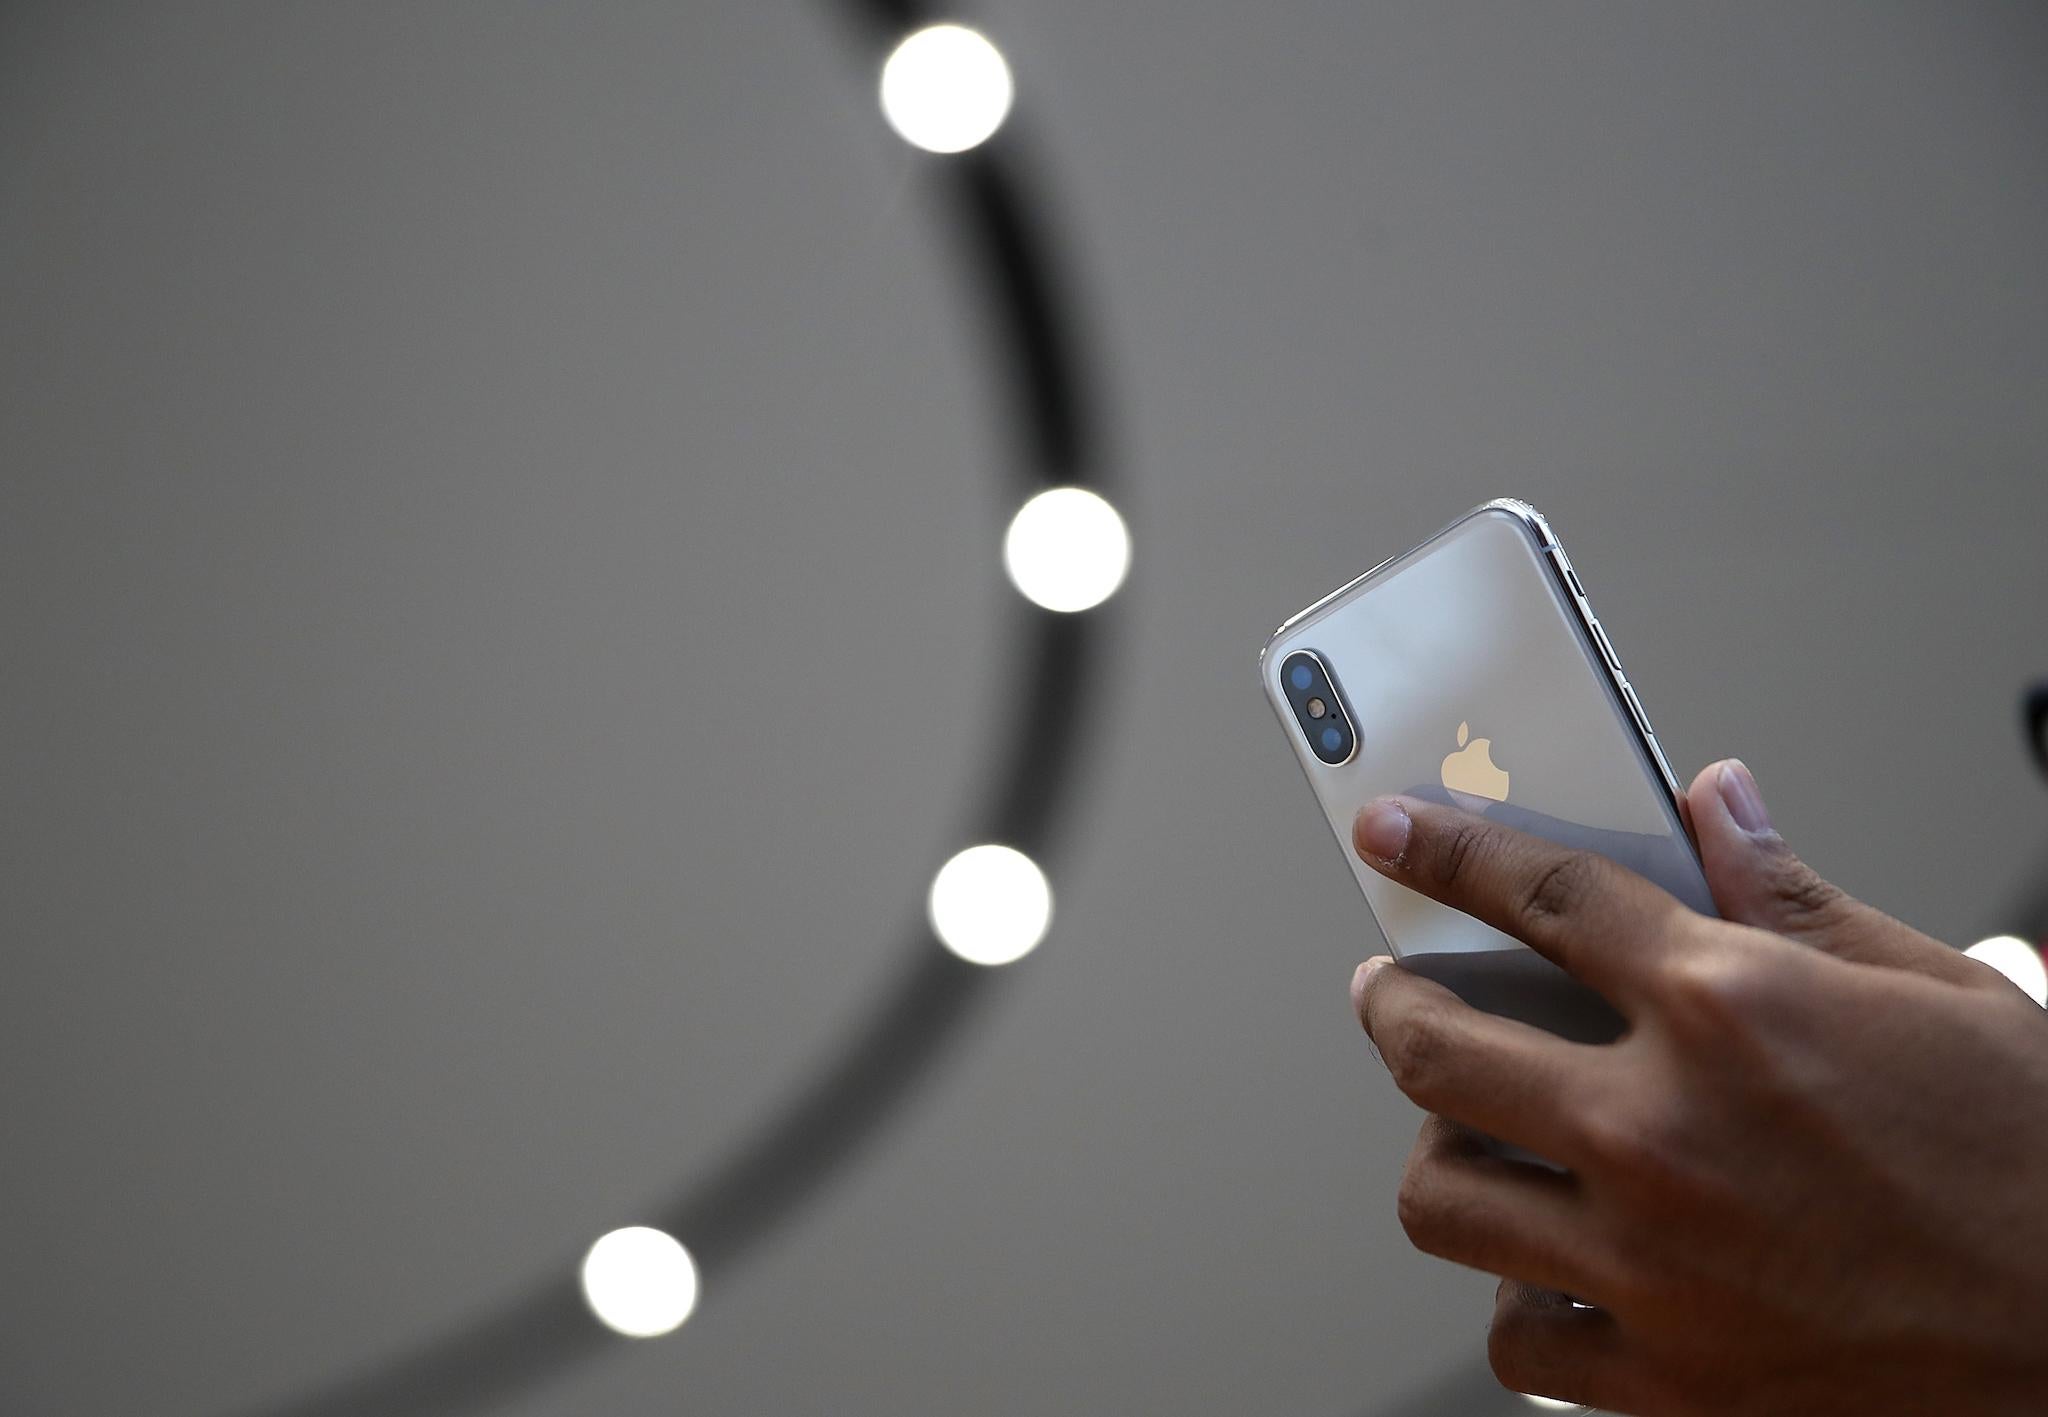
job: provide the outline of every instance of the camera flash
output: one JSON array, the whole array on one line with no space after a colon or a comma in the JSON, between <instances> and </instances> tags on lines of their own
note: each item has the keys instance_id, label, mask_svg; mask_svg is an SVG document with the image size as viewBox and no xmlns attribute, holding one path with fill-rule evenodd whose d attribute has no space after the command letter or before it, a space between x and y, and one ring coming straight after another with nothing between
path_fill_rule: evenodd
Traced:
<instances>
[{"instance_id":1,"label":"camera flash","mask_svg":"<svg viewBox=\"0 0 2048 1417\"><path fill-rule=\"evenodd\" d=\"M1307 700L1305 707L1310 717L1319 720L1326 716L1329 707L1320 697L1312 697Z\"/></svg>"}]
</instances>

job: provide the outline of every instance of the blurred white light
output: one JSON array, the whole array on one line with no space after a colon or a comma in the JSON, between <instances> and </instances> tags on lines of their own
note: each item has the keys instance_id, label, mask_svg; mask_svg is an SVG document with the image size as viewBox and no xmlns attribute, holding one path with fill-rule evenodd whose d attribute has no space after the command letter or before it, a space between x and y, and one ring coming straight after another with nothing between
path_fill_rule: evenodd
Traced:
<instances>
[{"instance_id":1,"label":"blurred white light","mask_svg":"<svg viewBox=\"0 0 2048 1417\"><path fill-rule=\"evenodd\" d=\"M2010 935L1992 937L1968 948L1965 953L1997 970L2032 998L2037 1005L2048 1006L2048 970L2039 951L2026 940Z\"/></svg>"},{"instance_id":2,"label":"blurred white light","mask_svg":"<svg viewBox=\"0 0 2048 1417\"><path fill-rule=\"evenodd\" d=\"M973 148L988 139L1005 120L1015 92L1009 67L998 49L979 32L956 24L941 24L919 30L902 41L885 62L881 80L881 101L885 117L898 134L913 145L935 153L954 153Z\"/></svg>"},{"instance_id":3,"label":"blurred white light","mask_svg":"<svg viewBox=\"0 0 2048 1417\"><path fill-rule=\"evenodd\" d=\"M1100 604L1116 591L1126 576L1131 557L1131 542L1124 521L1112 505L1093 492L1074 486L1040 492L1022 506L1011 522L1004 543L1004 563L1010 577L1020 592L1045 609L1064 612L1082 611Z\"/></svg>"},{"instance_id":4,"label":"blurred white light","mask_svg":"<svg viewBox=\"0 0 2048 1417\"><path fill-rule=\"evenodd\" d=\"M664 1231L637 1225L608 1232L592 1245L581 1266L581 1281L586 1300L599 1320L619 1333L636 1338L660 1336L674 1330L689 1317L697 1301L699 1285L696 1267L684 1247Z\"/></svg>"},{"instance_id":5,"label":"blurred white light","mask_svg":"<svg viewBox=\"0 0 2048 1417\"><path fill-rule=\"evenodd\" d=\"M949 949L969 962L992 966L1010 963L1030 952L1045 936L1051 917L1051 893L1045 875L1029 857L1007 846L986 844L970 847L951 858L936 875L929 894L929 916L936 934Z\"/></svg>"},{"instance_id":6,"label":"blurred white light","mask_svg":"<svg viewBox=\"0 0 2048 1417\"><path fill-rule=\"evenodd\" d=\"M1580 1404L1562 1400L1530 1394L1522 1394L1526 1402L1538 1408L1549 1410L1580 1410Z\"/></svg>"}]
</instances>

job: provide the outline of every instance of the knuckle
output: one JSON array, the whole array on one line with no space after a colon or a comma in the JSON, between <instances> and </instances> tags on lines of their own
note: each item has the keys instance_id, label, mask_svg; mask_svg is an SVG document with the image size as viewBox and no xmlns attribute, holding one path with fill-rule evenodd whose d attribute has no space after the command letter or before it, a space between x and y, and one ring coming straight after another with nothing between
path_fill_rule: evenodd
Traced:
<instances>
[{"instance_id":1,"label":"knuckle","mask_svg":"<svg viewBox=\"0 0 2048 1417\"><path fill-rule=\"evenodd\" d=\"M1428 1242L1434 1231L1437 1214L1427 1177L1418 1166L1411 1164L1405 1173L1396 1193L1396 1214L1403 1231L1417 1248L1427 1250Z\"/></svg>"},{"instance_id":2,"label":"knuckle","mask_svg":"<svg viewBox=\"0 0 2048 1417\"><path fill-rule=\"evenodd\" d=\"M1652 1108L1614 1108L1584 1122L1581 1141L1589 1170L1599 1173L1607 1183L1645 1203L1658 1215L1681 1214L1698 1191L1696 1149L1688 1139L1685 1120L1676 1107L1667 1104ZM1606 1278L1610 1291L1626 1293L1626 1266Z\"/></svg>"},{"instance_id":3,"label":"knuckle","mask_svg":"<svg viewBox=\"0 0 2048 1417\"><path fill-rule=\"evenodd\" d=\"M1581 1151L1601 1171L1627 1171L1643 1148L1647 1129L1639 1123L1633 1112L1618 1106L1604 1106L1588 1109L1579 1115L1575 1125L1575 1139Z\"/></svg>"},{"instance_id":4,"label":"knuckle","mask_svg":"<svg viewBox=\"0 0 2048 1417\"><path fill-rule=\"evenodd\" d=\"M1770 890L1781 911L1780 922L1782 929L1801 930L1823 928L1839 920L1850 900L1842 890L1820 876L1787 849L1776 856L1770 868Z\"/></svg>"},{"instance_id":5,"label":"knuckle","mask_svg":"<svg viewBox=\"0 0 2048 1417\"><path fill-rule=\"evenodd\" d=\"M1431 1094L1444 1066L1446 1047L1440 1011L1432 1008L1421 1008L1413 1011L1396 1026L1385 1029L1385 1036L1377 1040L1385 1064L1398 1088L1412 1097Z\"/></svg>"},{"instance_id":6,"label":"knuckle","mask_svg":"<svg viewBox=\"0 0 2048 1417\"><path fill-rule=\"evenodd\" d=\"M1655 1109L1618 1100L1583 1113L1577 1121L1579 1138L1589 1156L1613 1169L1632 1170L1647 1158L1663 1150L1663 1139L1667 1124Z\"/></svg>"},{"instance_id":7,"label":"knuckle","mask_svg":"<svg viewBox=\"0 0 2048 1417\"><path fill-rule=\"evenodd\" d=\"M1474 820L1458 819L1449 827L1434 858L1437 881L1444 888L1453 888L1468 881L1473 867L1485 854L1491 831L1485 823Z\"/></svg>"},{"instance_id":8,"label":"knuckle","mask_svg":"<svg viewBox=\"0 0 2048 1417\"><path fill-rule=\"evenodd\" d=\"M1425 1149L1419 1149L1405 1171L1395 1197L1396 1217L1410 1243L1420 1252L1442 1258L1469 1258L1472 1241L1470 1207L1458 1198L1458 1187Z\"/></svg>"},{"instance_id":9,"label":"knuckle","mask_svg":"<svg viewBox=\"0 0 2048 1417\"><path fill-rule=\"evenodd\" d=\"M1536 1356L1538 1349L1534 1304L1518 1289L1501 1294L1488 1330L1487 1356L1490 1369L1501 1384L1514 1391L1526 1391L1538 1386L1542 1378Z\"/></svg>"},{"instance_id":10,"label":"knuckle","mask_svg":"<svg viewBox=\"0 0 2048 1417\"><path fill-rule=\"evenodd\" d=\"M1596 859L1585 852L1572 852L1552 859L1525 886L1519 905L1522 918L1536 925L1568 918L1580 909L1591 894L1599 869Z\"/></svg>"},{"instance_id":11,"label":"knuckle","mask_svg":"<svg viewBox=\"0 0 2048 1417\"><path fill-rule=\"evenodd\" d=\"M1675 951L1662 967L1660 983L1665 1012L1672 1023L1693 1035L1724 1039L1750 1030L1759 1018L1762 1006L1777 987L1778 969L1762 951L1715 948Z\"/></svg>"},{"instance_id":12,"label":"knuckle","mask_svg":"<svg viewBox=\"0 0 2048 1417\"><path fill-rule=\"evenodd\" d=\"M1395 1199L1396 1215L1405 1233L1417 1248L1432 1253L1445 1221L1445 1157L1456 1140L1455 1126L1434 1113L1423 1124L1406 1161Z\"/></svg>"}]
</instances>

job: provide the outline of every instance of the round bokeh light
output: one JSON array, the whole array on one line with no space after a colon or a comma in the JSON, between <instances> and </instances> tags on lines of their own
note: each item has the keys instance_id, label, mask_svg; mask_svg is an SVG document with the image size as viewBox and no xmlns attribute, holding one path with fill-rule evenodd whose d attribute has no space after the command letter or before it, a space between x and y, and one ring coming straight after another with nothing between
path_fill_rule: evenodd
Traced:
<instances>
[{"instance_id":1,"label":"round bokeh light","mask_svg":"<svg viewBox=\"0 0 2048 1417\"><path fill-rule=\"evenodd\" d=\"M684 1247L667 1233L651 1227L635 1226L611 1231L593 1243L582 1264L580 1277L585 1298L600 1321L621 1334L636 1338L655 1337L675 1330L692 1314L700 1287L696 1267Z\"/></svg>"},{"instance_id":2,"label":"round bokeh light","mask_svg":"<svg viewBox=\"0 0 2048 1417\"><path fill-rule=\"evenodd\" d=\"M929 916L936 935L950 950L969 962L992 966L1011 963L1029 953L1044 938L1051 918L1051 891L1043 872L1027 855L1001 844L984 844L968 848L948 860L935 877L929 893Z\"/></svg>"},{"instance_id":3,"label":"round bokeh light","mask_svg":"<svg viewBox=\"0 0 2048 1417\"><path fill-rule=\"evenodd\" d=\"M917 31L903 40L884 63L880 89L882 110L891 127L905 140L926 151L947 154L968 150L986 141L1000 127L1011 107L1014 91L1010 70L1000 51L980 32L955 24L939 24Z\"/></svg>"},{"instance_id":4,"label":"round bokeh light","mask_svg":"<svg viewBox=\"0 0 2048 1417\"><path fill-rule=\"evenodd\" d=\"M1076 487L1061 487L1036 494L1020 508L1010 524L1004 543L1004 566L1017 589L1039 607L1060 612L1077 612L1096 607L1116 592L1128 572L1132 545L1123 518L1110 503L1094 492Z\"/></svg>"}]
</instances>

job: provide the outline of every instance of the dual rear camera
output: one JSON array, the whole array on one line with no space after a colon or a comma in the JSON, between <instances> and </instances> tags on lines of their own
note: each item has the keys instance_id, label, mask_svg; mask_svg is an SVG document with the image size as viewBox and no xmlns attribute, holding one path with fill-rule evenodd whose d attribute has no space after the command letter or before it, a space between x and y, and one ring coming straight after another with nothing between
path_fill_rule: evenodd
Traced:
<instances>
[{"instance_id":1,"label":"dual rear camera","mask_svg":"<svg viewBox=\"0 0 2048 1417\"><path fill-rule=\"evenodd\" d=\"M1356 733L1329 671L1313 651L1297 651L1287 657L1281 668L1281 682L1287 699L1312 751L1323 763L1334 766L1348 762L1356 750Z\"/></svg>"}]
</instances>

